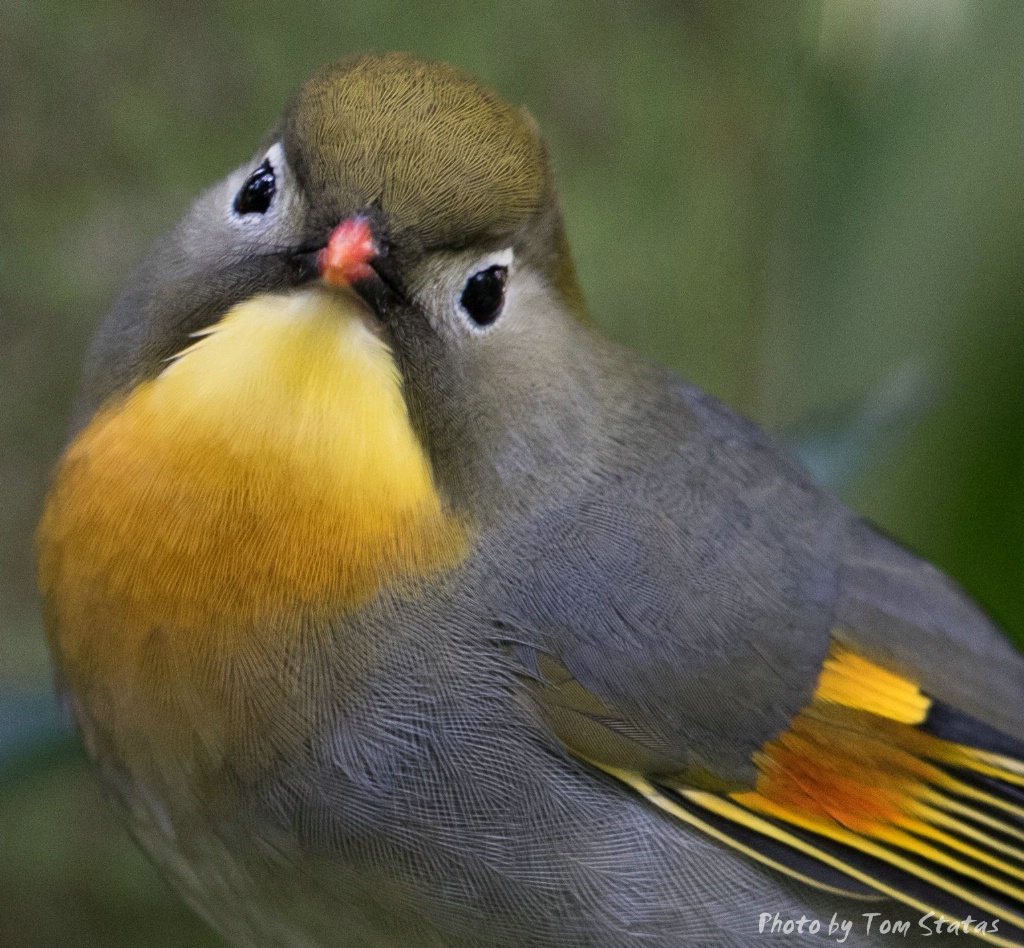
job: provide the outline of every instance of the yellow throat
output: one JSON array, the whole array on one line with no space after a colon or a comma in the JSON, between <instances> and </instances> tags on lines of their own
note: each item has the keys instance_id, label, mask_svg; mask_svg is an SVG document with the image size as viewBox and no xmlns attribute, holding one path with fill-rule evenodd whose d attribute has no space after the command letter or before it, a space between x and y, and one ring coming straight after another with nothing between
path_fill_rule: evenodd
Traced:
<instances>
[{"instance_id":1,"label":"yellow throat","mask_svg":"<svg viewBox=\"0 0 1024 948\"><path fill-rule=\"evenodd\" d=\"M230 652L260 627L279 627L291 614L354 609L394 582L426 575L460 562L468 548L464 527L444 510L428 462L411 426L389 347L364 323L360 302L340 292L312 289L258 297L238 305L155 377L99 412L70 446L57 473L39 532L40 574L54 646L64 668L117 681L123 669L138 665L154 628L179 652Z\"/></svg>"}]
</instances>

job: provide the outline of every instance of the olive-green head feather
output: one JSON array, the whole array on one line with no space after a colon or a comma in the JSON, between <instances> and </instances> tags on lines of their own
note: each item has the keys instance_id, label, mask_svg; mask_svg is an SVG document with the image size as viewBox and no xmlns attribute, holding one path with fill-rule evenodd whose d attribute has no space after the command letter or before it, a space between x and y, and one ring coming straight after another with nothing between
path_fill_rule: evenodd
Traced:
<instances>
[{"instance_id":1,"label":"olive-green head feather","mask_svg":"<svg viewBox=\"0 0 1024 948\"><path fill-rule=\"evenodd\" d=\"M457 249L510 232L553 200L553 186L545 150L530 117L449 64L423 62L403 54L351 58L325 68L305 84L285 115L282 134L290 161L309 192L330 206L320 209L330 216L369 206L378 207L387 221L391 237L400 243L415 242L419 249Z\"/></svg>"}]
</instances>

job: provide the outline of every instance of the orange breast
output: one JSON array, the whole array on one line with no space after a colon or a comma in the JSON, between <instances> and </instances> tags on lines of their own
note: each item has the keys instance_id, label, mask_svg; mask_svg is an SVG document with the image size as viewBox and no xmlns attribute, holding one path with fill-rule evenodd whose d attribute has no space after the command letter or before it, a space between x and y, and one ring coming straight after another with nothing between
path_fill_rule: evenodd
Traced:
<instances>
[{"instance_id":1,"label":"orange breast","mask_svg":"<svg viewBox=\"0 0 1024 948\"><path fill-rule=\"evenodd\" d=\"M255 674L269 675L294 636L316 616L356 609L391 584L429 575L460 562L468 547L465 526L447 512L435 488L428 461L411 428L390 351L363 321L357 300L316 290L255 299L240 305L158 376L100 412L70 446L58 470L39 531L40 575L54 651L71 685L82 693L131 691L136 705L143 700L166 707L167 695L182 690L200 698L224 679L216 667L239 660Z\"/></svg>"}]
</instances>

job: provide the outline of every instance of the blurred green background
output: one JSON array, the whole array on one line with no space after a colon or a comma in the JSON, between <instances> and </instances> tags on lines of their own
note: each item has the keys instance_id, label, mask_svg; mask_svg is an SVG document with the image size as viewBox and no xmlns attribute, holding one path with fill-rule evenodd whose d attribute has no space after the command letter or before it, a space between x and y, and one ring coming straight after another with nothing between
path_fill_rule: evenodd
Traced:
<instances>
[{"instance_id":1,"label":"blurred green background","mask_svg":"<svg viewBox=\"0 0 1024 948\"><path fill-rule=\"evenodd\" d=\"M61 735L53 705L33 579L31 538L47 476L61 445L83 349L132 264L200 189L247 157L293 87L324 61L358 50L402 49L459 63L534 112L552 148L581 275L600 326L678 370L791 440L822 478L895 536L948 569L1021 641L1024 623L1024 5L1017 0L776 0L611 0L480 4L334 0L330 3L3 0L0 10L0 164L6 184L0 205L0 945L10 948L89 946L201 946L221 944L164 887L105 812L74 743Z\"/></svg>"}]
</instances>

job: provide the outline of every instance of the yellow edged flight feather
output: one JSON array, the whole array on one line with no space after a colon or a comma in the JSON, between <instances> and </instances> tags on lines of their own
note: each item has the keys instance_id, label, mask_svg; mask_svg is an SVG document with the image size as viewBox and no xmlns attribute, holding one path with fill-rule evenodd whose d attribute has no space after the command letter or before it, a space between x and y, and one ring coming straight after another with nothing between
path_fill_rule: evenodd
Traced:
<instances>
[{"instance_id":1,"label":"yellow edged flight feather","mask_svg":"<svg viewBox=\"0 0 1024 948\"><path fill-rule=\"evenodd\" d=\"M932 724L936 703L912 682L834 641L811 702L782 734L754 757L759 774L755 789L716 793L689 783L685 775L645 774L580 755L632 788L664 812L771 867L824 890L854 897L889 896L924 912L969 924L963 930L995 945L1024 945L1024 794L1024 761L1007 754L946 740Z\"/></svg>"}]
</instances>

